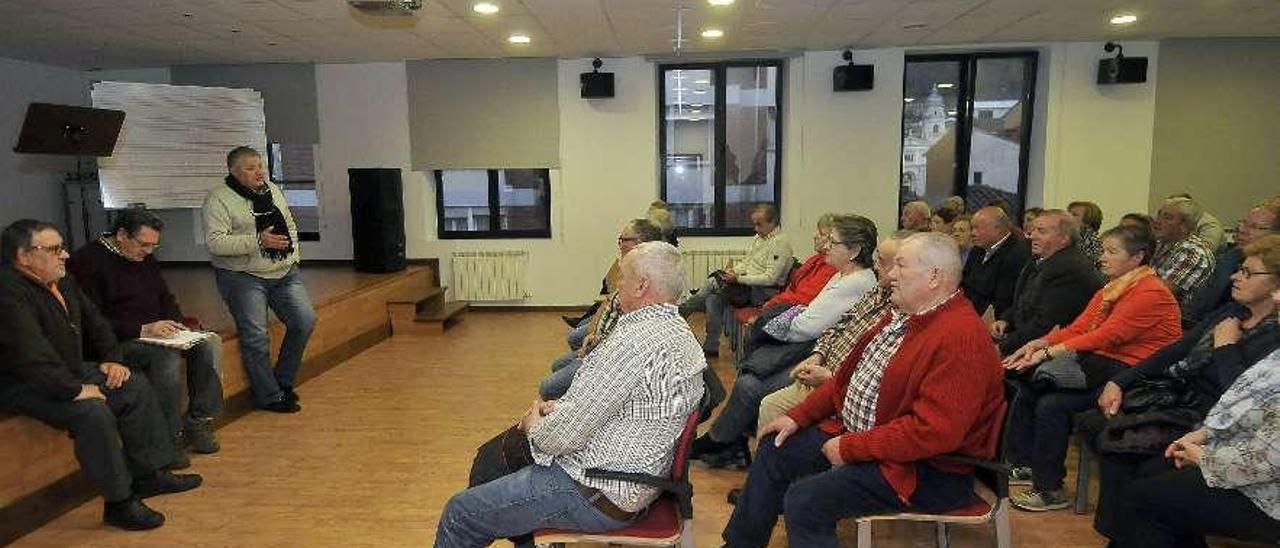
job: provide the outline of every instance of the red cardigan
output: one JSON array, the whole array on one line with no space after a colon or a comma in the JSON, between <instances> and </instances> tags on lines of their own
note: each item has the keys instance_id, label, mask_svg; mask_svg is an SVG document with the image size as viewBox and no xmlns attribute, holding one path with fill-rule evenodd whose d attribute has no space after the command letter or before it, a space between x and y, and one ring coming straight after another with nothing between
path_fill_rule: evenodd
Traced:
<instances>
[{"instance_id":1,"label":"red cardigan","mask_svg":"<svg viewBox=\"0 0 1280 548\"><path fill-rule=\"evenodd\" d=\"M762 308L767 308L782 301L795 305L808 305L824 287L837 270L825 262L825 254L819 252L812 255L791 274L789 282L785 290L767 301Z\"/></svg>"},{"instance_id":2,"label":"red cardigan","mask_svg":"<svg viewBox=\"0 0 1280 548\"><path fill-rule=\"evenodd\" d=\"M1043 337L1050 345L1063 344L1072 351L1090 352L1123 362L1132 367L1158 350L1179 340L1182 335L1179 305L1171 292L1159 277L1153 275L1141 279L1115 302L1109 314L1095 330L1087 331L1088 327L1101 305L1103 290L1096 292L1082 313L1066 328L1054 331Z\"/></svg>"},{"instance_id":3,"label":"red cardigan","mask_svg":"<svg viewBox=\"0 0 1280 548\"><path fill-rule=\"evenodd\" d=\"M844 462L878 461L883 474L903 502L908 504L916 486L915 462L954 452L985 459L994 458L1005 408L1002 367L994 344L969 300L960 293L936 309L909 319L902 345L885 368L879 389L874 428L856 433L846 431L840 416L849 382L870 339L888 323L888 313L863 334L832 380L815 389L806 399L787 414L802 427L816 423L823 431L840 436L840 451ZM937 468L958 473L971 472L968 466L934 463Z\"/></svg>"}]
</instances>

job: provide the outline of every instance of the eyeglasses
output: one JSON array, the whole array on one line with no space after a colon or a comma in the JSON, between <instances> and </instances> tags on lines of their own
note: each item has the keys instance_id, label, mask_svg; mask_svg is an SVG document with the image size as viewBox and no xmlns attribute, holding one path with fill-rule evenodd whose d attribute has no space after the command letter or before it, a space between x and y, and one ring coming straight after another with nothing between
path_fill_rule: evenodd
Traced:
<instances>
[{"instance_id":1,"label":"eyeglasses","mask_svg":"<svg viewBox=\"0 0 1280 548\"><path fill-rule=\"evenodd\" d=\"M640 238L636 237L626 237L620 236L617 238L617 242L619 245L627 242L638 242Z\"/></svg>"},{"instance_id":2,"label":"eyeglasses","mask_svg":"<svg viewBox=\"0 0 1280 548\"><path fill-rule=\"evenodd\" d=\"M1272 274L1274 272L1266 271L1256 271L1242 265L1242 266L1238 268L1237 272L1240 273L1243 279L1248 279L1255 275Z\"/></svg>"},{"instance_id":3,"label":"eyeglasses","mask_svg":"<svg viewBox=\"0 0 1280 548\"><path fill-rule=\"evenodd\" d=\"M65 242L64 242L54 246L43 246L35 245L29 246L29 249L40 250L49 252L55 255L59 255L65 252L69 251L69 245Z\"/></svg>"}]
</instances>

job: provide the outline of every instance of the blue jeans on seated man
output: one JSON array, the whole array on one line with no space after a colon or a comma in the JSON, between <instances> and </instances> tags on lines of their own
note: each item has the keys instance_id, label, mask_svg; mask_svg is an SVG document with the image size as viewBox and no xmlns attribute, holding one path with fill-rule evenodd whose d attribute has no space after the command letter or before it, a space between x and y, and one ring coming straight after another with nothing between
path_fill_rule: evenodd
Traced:
<instances>
[{"instance_id":1,"label":"blue jeans on seated man","mask_svg":"<svg viewBox=\"0 0 1280 548\"><path fill-rule=\"evenodd\" d=\"M704 311L706 315L706 337L703 343L704 351L717 354L725 320L731 309L722 289L721 283L714 278L708 278L700 290L679 305L681 315L687 317L695 312Z\"/></svg>"},{"instance_id":2,"label":"blue jeans on seated man","mask_svg":"<svg viewBox=\"0 0 1280 548\"><path fill-rule=\"evenodd\" d=\"M580 321L576 327L570 329L565 339L571 350L576 351L581 347L590 332L592 317L587 317Z\"/></svg>"},{"instance_id":3,"label":"blue jeans on seated man","mask_svg":"<svg viewBox=\"0 0 1280 548\"><path fill-rule=\"evenodd\" d=\"M746 483L722 535L728 546L738 548L767 546L778 516L784 513L789 546L810 548L834 548L839 545L836 534L837 522L846 518L911 510L926 512L945 512L975 501L972 475L947 473L923 463L917 463L918 484L909 505L903 503L881 472L878 462L859 462L833 468L821 451L822 445L832 437L815 426L799 429L779 447L774 446L774 434L761 440Z\"/></svg>"},{"instance_id":4,"label":"blue jeans on seated man","mask_svg":"<svg viewBox=\"0 0 1280 548\"><path fill-rule=\"evenodd\" d=\"M236 323L241 360L250 382L255 405L262 407L285 398L282 389L293 388L307 342L316 323L316 316L307 292L300 278L298 270L296 266L280 279L266 279L245 273L220 269L215 269L218 288ZM286 329L274 370L270 362L270 336L268 328L268 308L279 317Z\"/></svg>"},{"instance_id":5,"label":"blue jeans on seated man","mask_svg":"<svg viewBox=\"0 0 1280 548\"><path fill-rule=\"evenodd\" d=\"M579 492L576 482L556 464L546 467L534 464L508 475L454 495L445 506L438 525L434 547L440 548L456 548L487 547L497 539L518 537L529 534L538 529L553 528L593 532L602 532L624 527L627 523L613 519L598 509ZM530 538L525 536L523 546L533 546Z\"/></svg>"},{"instance_id":6,"label":"blue jeans on seated man","mask_svg":"<svg viewBox=\"0 0 1280 548\"><path fill-rule=\"evenodd\" d=\"M565 394L582 363L582 358L578 356L576 352L570 352L553 362L552 373L541 381L539 387L539 395L544 400L557 400Z\"/></svg>"},{"instance_id":7,"label":"blue jeans on seated man","mask_svg":"<svg viewBox=\"0 0 1280 548\"><path fill-rule=\"evenodd\" d=\"M222 341L216 334L207 340L187 350L173 349L132 340L121 345L125 361L129 366L145 371L155 394L157 402L172 434L180 433L185 427L184 420L203 421L216 417L221 411L223 403L223 393L220 378L220 361ZM188 398L188 411L184 417L181 407L181 367L184 357L186 361L186 379Z\"/></svg>"}]
</instances>

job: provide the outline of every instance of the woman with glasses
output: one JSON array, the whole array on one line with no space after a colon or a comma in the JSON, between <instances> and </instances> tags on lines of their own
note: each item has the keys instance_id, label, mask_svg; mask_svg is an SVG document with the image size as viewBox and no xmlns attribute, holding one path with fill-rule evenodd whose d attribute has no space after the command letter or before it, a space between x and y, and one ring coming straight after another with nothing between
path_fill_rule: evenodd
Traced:
<instances>
[{"instance_id":1,"label":"woman with glasses","mask_svg":"<svg viewBox=\"0 0 1280 548\"><path fill-rule=\"evenodd\" d=\"M1202 419L1228 388L1246 371L1280 347L1280 328L1277 324L1277 304L1272 297L1280 288L1280 280L1275 273L1280 271L1280 236L1266 236L1242 248L1246 259L1232 276L1232 301L1217 309L1176 343L1161 350L1134 368L1117 375L1107 382L1098 400L1098 412L1082 421L1081 428L1085 441L1096 446L1098 435L1107 427L1107 421L1120 413L1127 394L1151 379L1180 379L1194 396L1193 409L1198 419ZM1099 504L1094 527L1102 534L1112 536L1116 530L1116 499L1134 479L1169 470L1170 464L1163 454L1135 455L1099 453L1101 475Z\"/></svg>"}]
</instances>

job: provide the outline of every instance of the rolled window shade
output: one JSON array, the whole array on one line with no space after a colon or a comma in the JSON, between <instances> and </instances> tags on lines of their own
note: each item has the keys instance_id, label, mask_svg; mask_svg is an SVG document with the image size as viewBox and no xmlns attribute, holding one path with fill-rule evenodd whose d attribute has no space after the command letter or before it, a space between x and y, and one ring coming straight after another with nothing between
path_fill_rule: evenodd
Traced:
<instances>
[{"instance_id":1,"label":"rolled window shade","mask_svg":"<svg viewBox=\"0 0 1280 548\"><path fill-rule=\"evenodd\" d=\"M554 59L503 59L499 60L425 60L407 62L410 127L413 167L418 170L445 169L554 168L559 166L559 120L557 66Z\"/></svg>"}]
</instances>

